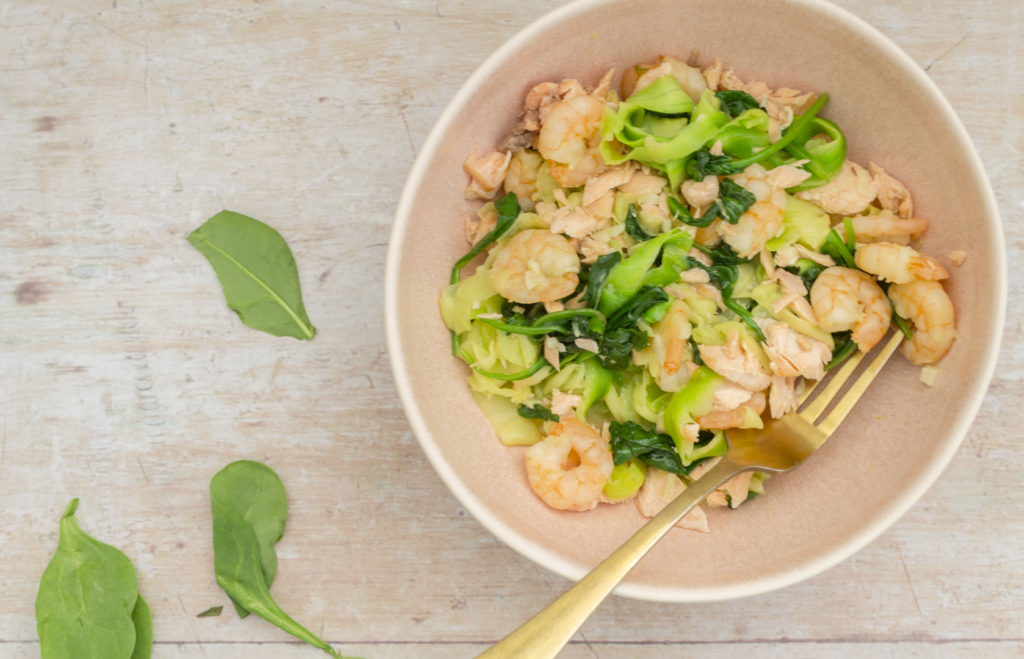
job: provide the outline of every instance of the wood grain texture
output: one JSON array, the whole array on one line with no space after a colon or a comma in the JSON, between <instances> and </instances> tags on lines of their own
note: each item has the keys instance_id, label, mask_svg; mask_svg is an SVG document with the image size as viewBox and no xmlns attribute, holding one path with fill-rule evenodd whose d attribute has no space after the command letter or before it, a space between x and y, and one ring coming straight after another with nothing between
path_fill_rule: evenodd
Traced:
<instances>
[{"instance_id":1,"label":"wood grain texture","mask_svg":"<svg viewBox=\"0 0 1024 659\"><path fill-rule=\"evenodd\" d=\"M506 38L562 2L311 2L106 2L8 2L0 5L0 334L0 500L7 518L0 528L0 656L38 657L33 607L39 577L56 546L59 514L72 496L82 497L78 517L85 532L126 552L140 572L140 588L153 608L157 658L316 656L256 618L194 618L209 606L229 604L213 579L208 482L225 463L242 458L264 461L280 474L289 493L290 513L273 594L296 619L349 654L371 658L473 656L563 591L568 584L506 548L464 512L427 463L408 427L394 389L384 345L381 303L384 254L394 207L417 148L460 83ZM784 591L741 601L699 605L666 605L611 598L585 626L565 657L720 657L749 652L766 657L1017 657L1024 649L1024 490L1019 432L1024 418L1024 76L1024 6L1016 0L844 1L838 3L882 30L921 64L949 97L977 146L1001 204L1010 266L1010 298L1000 365L975 424L949 469L917 505L882 537L835 569ZM281 231L295 252L309 315L320 332L310 343L271 337L245 327L226 307L211 267L184 239L200 223L225 207L258 218Z\"/></svg>"}]
</instances>

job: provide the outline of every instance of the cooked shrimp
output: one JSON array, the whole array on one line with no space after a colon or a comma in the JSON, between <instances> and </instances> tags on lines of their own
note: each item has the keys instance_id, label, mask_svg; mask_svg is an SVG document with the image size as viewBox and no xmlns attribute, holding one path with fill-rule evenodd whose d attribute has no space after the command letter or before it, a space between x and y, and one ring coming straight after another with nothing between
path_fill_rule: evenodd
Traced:
<instances>
[{"instance_id":1,"label":"cooked shrimp","mask_svg":"<svg viewBox=\"0 0 1024 659\"><path fill-rule=\"evenodd\" d=\"M928 220L921 218L898 218L891 211L883 210L878 215L860 216L850 218L854 231L856 241L864 243L876 242L880 238L889 238L892 243L891 237L908 236L921 233L928 228Z\"/></svg>"},{"instance_id":2,"label":"cooked shrimp","mask_svg":"<svg viewBox=\"0 0 1024 659\"><path fill-rule=\"evenodd\" d=\"M477 151L473 151L464 161L463 168L471 177L471 181L464 194L466 199L480 199L489 200L494 198L505 177L511 158L511 152L503 152L495 151L485 156L479 156Z\"/></svg>"},{"instance_id":3,"label":"cooked shrimp","mask_svg":"<svg viewBox=\"0 0 1024 659\"><path fill-rule=\"evenodd\" d=\"M858 267L871 274L893 283L902 284L917 280L934 281L949 278L949 273L936 259L921 254L912 248L884 242L861 245L856 251L855 260Z\"/></svg>"},{"instance_id":4,"label":"cooked shrimp","mask_svg":"<svg viewBox=\"0 0 1024 659\"><path fill-rule=\"evenodd\" d=\"M490 281L496 292L511 301L528 304L558 300L571 294L579 283L580 261L570 242L562 236L543 229L532 229L518 233L503 247L499 250L490 270Z\"/></svg>"},{"instance_id":5,"label":"cooked shrimp","mask_svg":"<svg viewBox=\"0 0 1024 659\"><path fill-rule=\"evenodd\" d=\"M511 159L504 180L504 188L506 192L514 192L519 199L531 199L536 192L536 186L538 171L543 162L543 158L534 151L524 149L514 154Z\"/></svg>"},{"instance_id":6,"label":"cooked shrimp","mask_svg":"<svg viewBox=\"0 0 1024 659\"><path fill-rule=\"evenodd\" d=\"M906 284L895 284L889 288L888 294L896 311L900 316L913 322L914 328L911 341L904 343L901 349L904 355L915 365L933 364L945 355L957 335L954 324L954 311L951 301L940 283L935 281L914 281Z\"/></svg>"},{"instance_id":7,"label":"cooked shrimp","mask_svg":"<svg viewBox=\"0 0 1024 659\"><path fill-rule=\"evenodd\" d=\"M700 345L699 349L701 358L708 367L728 380L739 385L751 392L761 391L768 387L771 381L771 375L765 371L761 363L751 348L744 342L740 340L738 331L734 330L728 334L726 343L720 346Z\"/></svg>"},{"instance_id":8,"label":"cooked shrimp","mask_svg":"<svg viewBox=\"0 0 1024 659\"><path fill-rule=\"evenodd\" d=\"M704 180L700 182L690 179L683 182L681 189L683 195L687 202L692 206L701 207L708 206L713 203L718 198L719 190L719 181L717 176L710 175L704 177Z\"/></svg>"},{"instance_id":9,"label":"cooked shrimp","mask_svg":"<svg viewBox=\"0 0 1024 659\"><path fill-rule=\"evenodd\" d=\"M896 214L901 218L910 218L913 214L913 203L911 194L903 184L888 174L879 166L873 162L869 162L868 170L874 179L878 187L878 199L882 208Z\"/></svg>"},{"instance_id":10,"label":"cooked shrimp","mask_svg":"<svg viewBox=\"0 0 1024 659\"><path fill-rule=\"evenodd\" d=\"M751 258L763 249L767 241L773 238L783 230L783 221L786 204L786 195L784 189L771 185L769 173L759 164L753 164L743 172L731 177L735 182L755 195L756 201L739 219L735 225L722 222L718 224L717 231L724 241L732 247L741 258Z\"/></svg>"},{"instance_id":11,"label":"cooked shrimp","mask_svg":"<svg viewBox=\"0 0 1024 659\"><path fill-rule=\"evenodd\" d=\"M642 515L649 518L657 514L687 488L686 484L675 474L652 467L648 467L646 479L641 487L636 499L637 506ZM710 533L706 513L698 504L675 525L680 528Z\"/></svg>"},{"instance_id":12,"label":"cooked shrimp","mask_svg":"<svg viewBox=\"0 0 1024 659\"><path fill-rule=\"evenodd\" d=\"M578 187L584 185L589 177L600 174L605 165L598 149L601 137L600 128L604 113L604 102L588 94L565 99L554 105L541 126L537 141L538 149L543 157L551 161L551 175L564 187Z\"/></svg>"},{"instance_id":13,"label":"cooked shrimp","mask_svg":"<svg viewBox=\"0 0 1024 659\"><path fill-rule=\"evenodd\" d=\"M847 159L843 164L842 169L835 179L824 185L797 193L796 197L816 204L828 213L850 215L864 211L877 196L878 186L865 169Z\"/></svg>"},{"instance_id":14,"label":"cooked shrimp","mask_svg":"<svg viewBox=\"0 0 1024 659\"><path fill-rule=\"evenodd\" d=\"M532 489L547 505L558 510L587 511L597 506L614 467L613 459L606 440L590 426L571 418L567 418L560 423L555 424L552 433L540 442L528 448L524 454L527 476Z\"/></svg>"},{"instance_id":15,"label":"cooked shrimp","mask_svg":"<svg viewBox=\"0 0 1024 659\"><path fill-rule=\"evenodd\" d=\"M824 270L815 281L810 292L812 306L822 329L831 333L853 330L852 338L862 352L868 352L885 334L891 322L891 305L876 281L869 275L863 272L843 267L831 267Z\"/></svg>"}]
</instances>

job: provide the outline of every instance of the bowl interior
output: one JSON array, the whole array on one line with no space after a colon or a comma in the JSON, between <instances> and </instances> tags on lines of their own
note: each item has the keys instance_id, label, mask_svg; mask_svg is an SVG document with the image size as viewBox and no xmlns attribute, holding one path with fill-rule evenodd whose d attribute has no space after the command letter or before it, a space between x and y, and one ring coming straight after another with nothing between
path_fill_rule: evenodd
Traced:
<instances>
[{"instance_id":1,"label":"bowl interior","mask_svg":"<svg viewBox=\"0 0 1024 659\"><path fill-rule=\"evenodd\" d=\"M506 542L535 561L570 578L580 578L645 522L632 502L579 514L552 510L535 497L526 481L521 448L506 448L498 441L472 400L466 383L467 366L450 355L449 336L438 314L437 299L454 263L467 249L462 224L480 205L461 196L468 179L460 167L468 152L495 148L514 126L525 94L534 84L571 77L591 86L610 68L619 69L666 54L707 65L717 58L744 80L764 80L771 86L830 92L831 100L823 115L839 123L848 138L850 158L863 165L875 161L912 190L917 215L932 220L920 249L945 261L950 249L967 249L968 259L946 286L956 308L959 339L943 362L934 388L919 383L919 370L897 355L835 436L798 471L769 480L768 494L734 511L711 510L709 535L674 529L624 581L618 593L648 599L695 602L754 594L792 583L835 564L875 537L918 499L952 456L973 417L990 376L1002 324L1005 273L999 219L985 175L964 130L936 89L910 60L874 30L844 12L819 2L743 0L627 0L571 4L524 31L480 68L443 116L418 160L400 206L388 266L388 306L391 355L406 410L428 457L470 512Z\"/></svg>"}]
</instances>

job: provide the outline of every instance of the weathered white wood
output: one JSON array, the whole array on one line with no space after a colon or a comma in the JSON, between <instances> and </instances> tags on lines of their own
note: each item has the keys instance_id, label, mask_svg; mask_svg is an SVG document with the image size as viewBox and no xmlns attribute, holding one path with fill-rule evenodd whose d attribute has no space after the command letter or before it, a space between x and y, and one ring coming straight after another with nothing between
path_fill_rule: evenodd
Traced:
<instances>
[{"instance_id":1,"label":"weathered white wood","mask_svg":"<svg viewBox=\"0 0 1024 659\"><path fill-rule=\"evenodd\" d=\"M228 461L244 457L266 461L285 479L291 507L274 594L287 611L352 655L371 657L470 657L535 612L568 585L503 546L460 508L421 454L397 401L385 353L381 305L383 260L392 214L414 152L449 98L478 63L513 33L561 2L199 2L111 2L10 2L0 5L0 398L0 503L0 656L37 657L33 604L39 576L55 547L58 517L71 496L83 497L78 516L87 532L126 551L142 574L141 588L154 610L159 657L305 657L316 651L284 643L290 637L257 619L239 621L228 606L221 618L195 619L195 614L226 599L213 580L207 489L210 477ZM736 602L701 605L660 605L613 598L589 621L565 657L731 656L740 652L769 657L1011 657L1024 647L1024 504L1019 429L1024 421L1024 317L1022 306L1024 219L1024 6L1015 0L843 1L838 3L882 29L929 71L961 115L992 177L1006 226L1012 287L1002 360L981 412L962 450L934 488L892 529L856 556L815 579L781 592ZM273 338L245 327L227 310L211 269L183 237L222 207L254 215L281 230L297 255L308 312L320 333L311 343Z\"/></svg>"}]
</instances>

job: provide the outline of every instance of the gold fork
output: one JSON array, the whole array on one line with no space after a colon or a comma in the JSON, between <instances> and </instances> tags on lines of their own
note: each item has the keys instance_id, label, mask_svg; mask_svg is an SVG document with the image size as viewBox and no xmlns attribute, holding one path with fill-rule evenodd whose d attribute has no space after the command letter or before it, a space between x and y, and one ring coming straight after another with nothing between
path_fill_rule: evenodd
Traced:
<instances>
[{"instance_id":1,"label":"gold fork","mask_svg":"<svg viewBox=\"0 0 1024 659\"><path fill-rule=\"evenodd\" d=\"M866 355L862 351L852 355L824 388L806 407L766 423L763 430L727 430L728 453L702 477L690 486L619 548L572 588L501 641L480 655L477 659L553 659L590 615L649 550L688 512L729 479L742 472L755 471L783 473L794 468L815 451L834 433L901 342L903 335L897 331L877 356L826 416L818 421ZM798 403L802 406L809 401L819 382L804 392Z\"/></svg>"}]
</instances>

